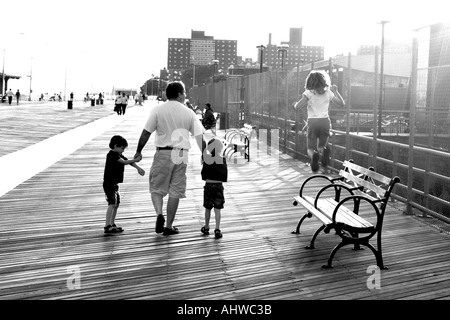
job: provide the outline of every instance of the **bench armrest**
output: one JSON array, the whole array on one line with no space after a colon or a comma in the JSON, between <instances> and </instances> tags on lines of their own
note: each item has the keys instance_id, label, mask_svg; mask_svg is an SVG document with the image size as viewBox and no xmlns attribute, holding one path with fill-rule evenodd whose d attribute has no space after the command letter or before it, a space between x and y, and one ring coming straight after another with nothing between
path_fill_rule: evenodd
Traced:
<instances>
[{"instance_id":1,"label":"bench armrest","mask_svg":"<svg viewBox=\"0 0 450 320\"><path fill-rule=\"evenodd\" d=\"M301 186L299 192L299 196L301 197L303 196L303 192L304 190L312 180L320 179L324 179L325 184L330 184L331 182L330 178L328 176L319 174L318 174L311 176L304 181ZM324 185L322 183L322 185L320 187Z\"/></svg>"},{"instance_id":2,"label":"bench armrest","mask_svg":"<svg viewBox=\"0 0 450 320\"><path fill-rule=\"evenodd\" d=\"M369 233L366 238L371 238L377 231L381 229L383 218L383 214L376 205L376 203L371 199L367 197L360 195L352 195L345 198L338 202L333 212L331 219L335 229L338 233L344 230L352 232L360 232ZM354 206L352 213L351 218L355 219L359 224L364 224L366 227L360 227L356 228L352 226L352 223L348 223L338 222L336 218L340 211L341 210L350 210L344 205L349 202L353 202ZM358 214L361 202L366 202L370 204L373 208L376 215L376 225L375 227L369 222L364 219L359 217Z\"/></svg>"},{"instance_id":3,"label":"bench armrest","mask_svg":"<svg viewBox=\"0 0 450 320\"><path fill-rule=\"evenodd\" d=\"M338 203L341 197L341 193L342 189L346 190L349 194L350 195L354 195L354 192L352 192L356 189L348 185L340 183L331 183L321 188L318 192L315 198L314 206L317 207L317 203L319 200L322 194L327 190L333 188L335 192L334 200Z\"/></svg>"}]
</instances>

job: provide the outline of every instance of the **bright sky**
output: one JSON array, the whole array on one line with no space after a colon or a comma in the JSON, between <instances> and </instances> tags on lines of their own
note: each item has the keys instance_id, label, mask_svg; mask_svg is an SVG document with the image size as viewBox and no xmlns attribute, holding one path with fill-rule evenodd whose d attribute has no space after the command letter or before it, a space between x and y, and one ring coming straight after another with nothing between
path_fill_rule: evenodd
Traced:
<instances>
[{"instance_id":1,"label":"bright sky","mask_svg":"<svg viewBox=\"0 0 450 320\"><path fill-rule=\"evenodd\" d=\"M410 37L412 29L448 20L449 0L323 0L319 1L289 0L223 0L219 1L203 0L41 0L13 0L1 4L0 56L4 57L5 73L20 75L22 79L9 81L9 89L29 93L31 70L33 94L73 92L81 98L87 91L100 92L111 92L113 87L139 88L152 74L159 75L159 70L167 66L168 38L190 38L192 30L202 31L216 39L238 40L238 55L257 60L257 45L267 45L270 32L273 45L289 39L289 28L303 28L303 45L324 46L326 59L337 54L355 54L359 44L381 44L381 27L379 22L383 20L391 21L385 28L385 38L396 36Z\"/></svg>"}]
</instances>

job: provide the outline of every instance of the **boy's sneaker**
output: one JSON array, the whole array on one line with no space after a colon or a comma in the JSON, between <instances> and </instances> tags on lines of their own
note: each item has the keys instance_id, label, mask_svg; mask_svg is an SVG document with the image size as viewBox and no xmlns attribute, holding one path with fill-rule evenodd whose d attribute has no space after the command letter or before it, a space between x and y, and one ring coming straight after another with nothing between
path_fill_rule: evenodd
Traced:
<instances>
[{"instance_id":1,"label":"boy's sneaker","mask_svg":"<svg viewBox=\"0 0 450 320\"><path fill-rule=\"evenodd\" d=\"M157 217L156 221L155 230L156 233L162 233L164 230L165 219L163 215L164 214L159 214Z\"/></svg>"},{"instance_id":2,"label":"boy's sneaker","mask_svg":"<svg viewBox=\"0 0 450 320\"><path fill-rule=\"evenodd\" d=\"M328 166L330 159L330 149L325 147L323 151L322 159L321 164L322 162L322 166L324 166L326 168Z\"/></svg>"},{"instance_id":3,"label":"boy's sneaker","mask_svg":"<svg viewBox=\"0 0 450 320\"><path fill-rule=\"evenodd\" d=\"M222 234L220 229L215 229L214 232L215 238L222 238L223 235Z\"/></svg>"},{"instance_id":4,"label":"boy's sneaker","mask_svg":"<svg viewBox=\"0 0 450 320\"><path fill-rule=\"evenodd\" d=\"M319 166L319 153L316 151L315 150L311 160L311 169L313 173L317 172L318 171L320 167Z\"/></svg>"}]
</instances>

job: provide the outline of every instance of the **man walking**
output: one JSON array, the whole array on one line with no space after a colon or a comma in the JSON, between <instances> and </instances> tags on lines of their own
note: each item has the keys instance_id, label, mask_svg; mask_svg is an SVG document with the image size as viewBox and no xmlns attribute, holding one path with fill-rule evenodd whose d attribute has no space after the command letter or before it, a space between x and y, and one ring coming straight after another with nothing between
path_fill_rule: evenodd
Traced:
<instances>
[{"instance_id":1,"label":"man walking","mask_svg":"<svg viewBox=\"0 0 450 320\"><path fill-rule=\"evenodd\" d=\"M155 141L156 150L149 176L149 186L152 202L157 215L155 232L165 235L171 235L180 233L173 224L180 198L185 198L186 184L186 173L190 143L190 133L194 136L199 149L203 151L206 146L203 134L205 130L193 111L185 107L184 103L186 98L185 85L181 82L172 82L167 85L166 90L167 101L160 105L155 106L151 111L140 137L134 158L142 158L141 152L153 132L156 132ZM164 228L165 219L163 213L163 198L169 194L167 205L167 222Z\"/></svg>"},{"instance_id":2,"label":"man walking","mask_svg":"<svg viewBox=\"0 0 450 320\"><path fill-rule=\"evenodd\" d=\"M11 90L10 88L8 92L7 91L8 102L10 106L12 104L12 100L14 95L12 91Z\"/></svg>"},{"instance_id":3,"label":"man walking","mask_svg":"<svg viewBox=\"0 0 450 320\"><path fill-rule=\"evenodd\" d=\"M16 93L17 105L19 105L20 95L20 93L18 89Z\"/></svg>"}]
</instances>

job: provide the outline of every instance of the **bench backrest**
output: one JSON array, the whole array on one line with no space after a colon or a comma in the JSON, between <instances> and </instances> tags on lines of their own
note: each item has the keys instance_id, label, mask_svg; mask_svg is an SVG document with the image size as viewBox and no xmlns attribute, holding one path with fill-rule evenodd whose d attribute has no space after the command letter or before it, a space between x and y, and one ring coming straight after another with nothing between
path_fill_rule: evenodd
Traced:
<instances>
[{"instance_id":1,"label":"bench backrest","mask_svg":"<svg viewBox=\"0 0 450 320\"><path fill-rule=\"evenodd\" d=\"M401 180L398 177L390 178L383 175L374 171L373 167L365 168L355 164L350 160L343 162L344 169L339 172L340 176L342 176L347 182L352 184L355 186L360 186L364 188L363 192L370 194L371 193L376 198L386 203L396 183L397 183Z\"/></svg>"}]
</instances>

